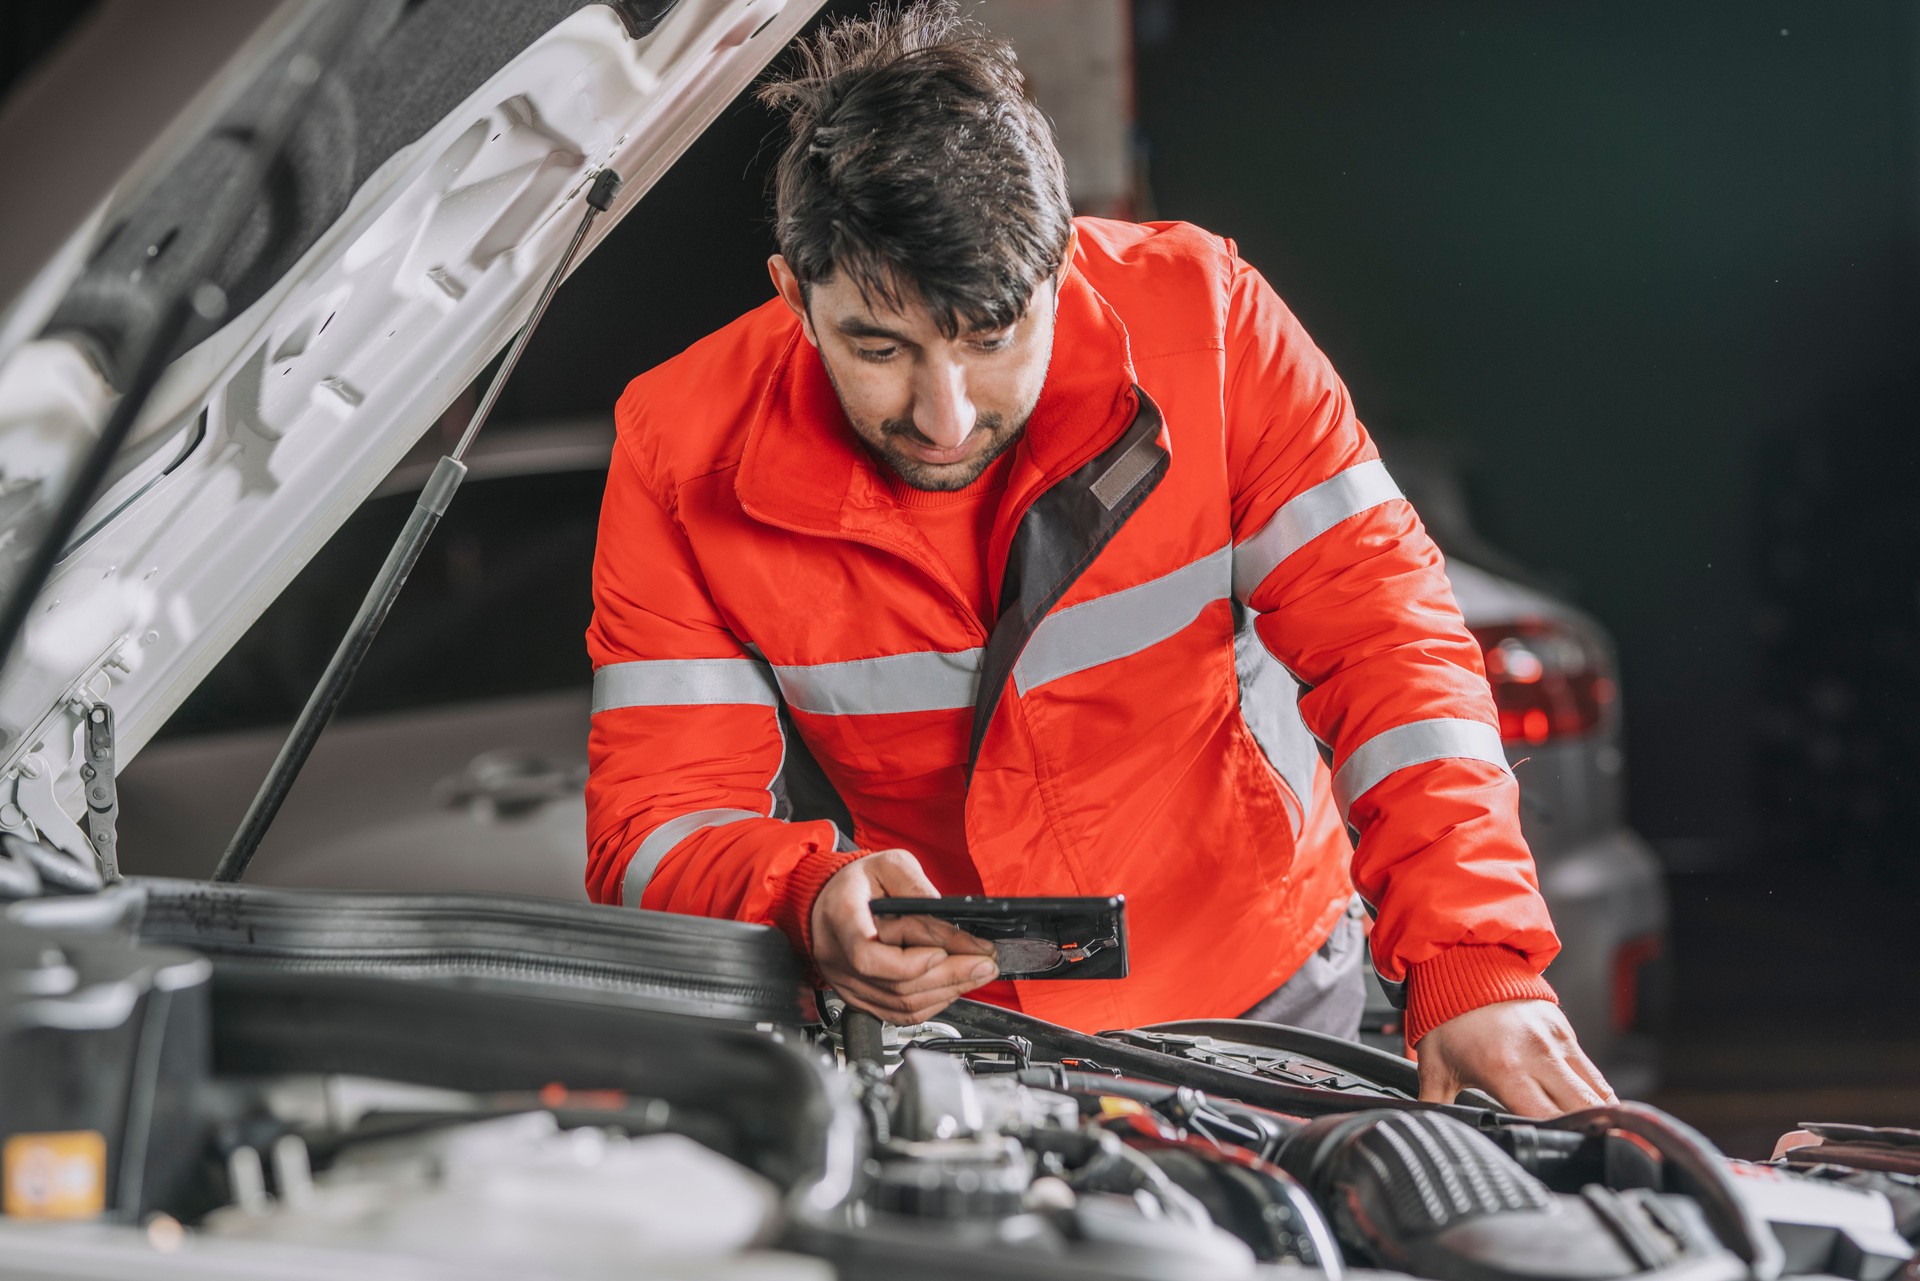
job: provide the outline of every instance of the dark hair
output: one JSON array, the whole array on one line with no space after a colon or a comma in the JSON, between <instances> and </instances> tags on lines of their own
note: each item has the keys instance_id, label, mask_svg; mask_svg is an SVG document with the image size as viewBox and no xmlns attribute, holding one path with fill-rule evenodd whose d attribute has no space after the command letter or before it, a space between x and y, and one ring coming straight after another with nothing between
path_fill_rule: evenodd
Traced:
<instances>
[{"instance_id":1,"label":"dark hair","mask_svg":"<svg viewBox=\"0 0 1920 1281\"><path fill-rule=\"evenodd\" d=\"M1063 167L1049 124L1029 98L1011 45L961 16L952 0L936 0L831 23L799 48L796 68L759 89L760 101L788 112L790 138L773 174L776 240L803 288L845 270L867 300L877 297L895 309L916 293L949 338L963 326L998 329L1018 321L1040 282L1060 266L1070 240L1071 218Z\"/></svg>"}]
</instances>

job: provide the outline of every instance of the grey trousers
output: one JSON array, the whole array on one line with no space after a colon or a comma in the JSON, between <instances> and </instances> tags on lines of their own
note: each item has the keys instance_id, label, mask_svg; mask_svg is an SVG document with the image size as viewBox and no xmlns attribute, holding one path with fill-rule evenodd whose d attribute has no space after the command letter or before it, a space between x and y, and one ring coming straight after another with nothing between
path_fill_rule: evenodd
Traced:
<instances>
[{"instance_id":1,"label":"grey trousers","mask_svg":"<svg viewBox=\"0 0 1920 1281\"><path fill-rule=\"evenodd\" d=\"M1286 1024L1351 1040L1357 1038L1367 994L1364 970L1367 954L1364 908L1356 898L1321 947L1309 956L1296 973L1281 986L1239 1017L1246 1019Z\"/></svg>"}]
</instances>

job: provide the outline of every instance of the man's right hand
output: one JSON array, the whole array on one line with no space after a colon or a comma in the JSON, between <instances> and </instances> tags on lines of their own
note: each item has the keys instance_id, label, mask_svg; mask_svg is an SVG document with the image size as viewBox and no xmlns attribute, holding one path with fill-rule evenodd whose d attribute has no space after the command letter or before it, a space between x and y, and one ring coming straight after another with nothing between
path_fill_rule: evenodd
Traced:
<instances>
[{"instance_id":1,"label":"man's right hand","mask_svg":"<svg viewBox=\"0 0 1920 1281\"><path fill-rule=\"evenodd\" d=\"M813 905L810 924L814 962L829 986L849 1003L897 1025L921 1022L933 1017L958 997L996 977L992 944L931 917L874 917L868 904L880 897L939 897L912 854L898 848L869 854L843 867L824 884Z\"/></svg>"}]
</instances>

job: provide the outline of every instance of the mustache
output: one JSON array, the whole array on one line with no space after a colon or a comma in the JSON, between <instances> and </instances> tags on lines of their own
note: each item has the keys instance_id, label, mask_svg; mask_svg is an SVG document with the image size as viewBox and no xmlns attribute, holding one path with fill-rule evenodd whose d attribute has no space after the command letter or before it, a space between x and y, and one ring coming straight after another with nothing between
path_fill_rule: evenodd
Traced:
<instances>
[{"instance_id":1,"label":"mustache","mask_svg":"<svg viewBox=\"0 0 1920 1281\"><path fill-rule=\"evenodd\" d=\"M925 446L935 447L930 438L920 431L911 419L889 419L880 423L880 429L885 438L901 437ZM996 410L977 415L974 431L983 432L990 438L998 435L1004 426L1004 417Z\"/></svg>"}]
</instances>

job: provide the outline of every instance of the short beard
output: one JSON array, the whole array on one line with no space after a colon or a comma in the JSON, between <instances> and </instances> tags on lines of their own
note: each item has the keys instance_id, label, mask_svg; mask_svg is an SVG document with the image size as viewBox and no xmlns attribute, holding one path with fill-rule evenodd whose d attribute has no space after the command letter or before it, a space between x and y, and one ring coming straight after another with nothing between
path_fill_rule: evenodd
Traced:
<instances>
[{"instance_id":1,"label":"short beard","mask_svg":"<svg viewBox=\"0 0 1920 1281\"><path fill-rule=\"evenodd\" d=\"M880 424L879 433L882 443L877 447L869 446L910 488L930 492L953 492L967 487L979 479L989 466L1020 440L1026 428L1027 415L1011 430L1005 430L1003 414L987 413L979 416L974 433L987 433L987 445L976 458L968 461L963 467L931 465L913 458L896 445L895 441L925 440L910 420L889 420Z\"/></svg>"},{"instance_id":2,"label":"short beard","mask_svg":"<svg viewBox=\"0 0 1920 1281\"><path fill-rule=\"evenodd\" d=\"M876 426L858 419L848 410L830 361L820 360L850 426L867 451L889 467L909 488L929 492L955 492L979 479L988 467L1021 439L1038 399L1022 408L1017 426L1003 433L1004 416L995 411L979 415L974 431L990 433L988 447L963 469L927 464L905 455L895 442L919 437L919 431L909 419L887 420Z\"/></svg>"}]
</instances>

